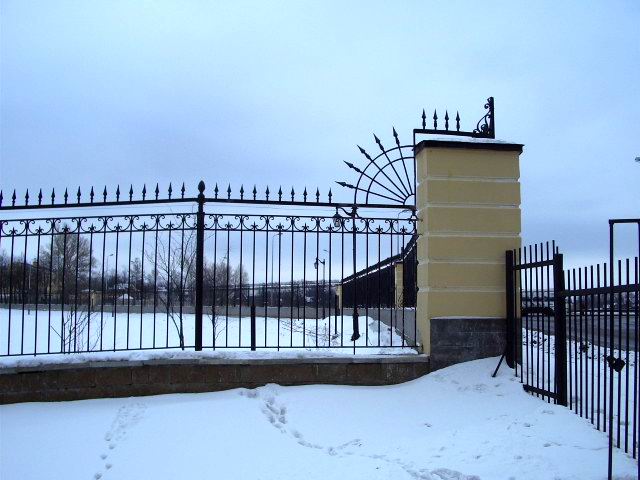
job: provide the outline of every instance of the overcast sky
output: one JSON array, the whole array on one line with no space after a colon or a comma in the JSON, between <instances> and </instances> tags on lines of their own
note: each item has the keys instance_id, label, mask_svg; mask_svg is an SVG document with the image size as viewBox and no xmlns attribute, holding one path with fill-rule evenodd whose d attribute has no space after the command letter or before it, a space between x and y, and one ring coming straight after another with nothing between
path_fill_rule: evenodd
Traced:
<instances>
[{"instance_id":1,"label":"overcast sky","mask_svg":"<svg viewBox=\"0 0 640 480\"><path fill-rule=\"evenodd\" d=\"M555 238L574 263L605 257L608 237L607 218L639 216L640 142L640 1L512 2L356 2L36 1L0 0L0 187L5 191L74 186L184 182L193 189L200 178L212 183L332 188L339 190L333 181L353 178L341 160L360 161L356 143L374 151L373 132L390 144L393 125L408 144L423 108L461 112L463 128L473 129L488 95L495 96L497 138L526 144L521 161L524 243Z\"/></svg>"}]
</instances>

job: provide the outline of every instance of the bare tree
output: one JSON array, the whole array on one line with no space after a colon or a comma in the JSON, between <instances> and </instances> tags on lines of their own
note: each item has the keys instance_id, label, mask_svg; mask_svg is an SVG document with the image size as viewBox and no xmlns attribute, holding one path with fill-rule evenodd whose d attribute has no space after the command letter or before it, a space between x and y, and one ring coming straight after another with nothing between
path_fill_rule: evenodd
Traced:
<instances>
[{"instance_id":1,"label":"bare tree","mask_svg":"<svg viewBox=\"0 0 640 480\"><path fill-rule=\"evenodd\" d=\"M64 353L90 351L94 350L100 341L103 332L98 328L91 330L92 320L97 317L97 313L89 314L88 310L80 309L73 309L65 312L61 326L57 327L51 323L51 332L60 339L61 351Z\"/></svg>"}]
</instances>

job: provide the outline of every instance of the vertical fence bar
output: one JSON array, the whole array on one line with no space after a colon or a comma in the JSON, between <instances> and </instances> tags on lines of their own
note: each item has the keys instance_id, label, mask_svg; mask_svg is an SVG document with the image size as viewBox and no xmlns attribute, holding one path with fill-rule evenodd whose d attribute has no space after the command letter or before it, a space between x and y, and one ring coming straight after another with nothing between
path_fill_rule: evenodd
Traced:
<instances>
[{"instance_id":1,"label":"vertical fence bar","mask_svg":"<svg viewBox=\"0 0 640 480\"><path fill-rule=\"evenodd\" d=\"M204 194L205 186L204 182L200 181L198 185L198 203L196 241L196 261L195 284L196 289L195 308L195 350L198 351L202 350L203 306L204 248L204 208L205 198Z\"/></svg>"},{"instance_id":2,"label":"vertical fence bar","mask_svg":"<svg viewBox=\"0 0 640 480\"><path fill-rule=\"evenodd\" d=\"M251 319L250 329L251 343L251 351L256 351L256 309L255 302L252 302L250 311Z\"/></svg>"},{"instance_id":3,"label":"vertical fence bar","mask_svg":"<svg viewBox=\"0 0 640 480\"><path fill-rule=\"evenodd\" d=\"M553 258L554 298L554 320L555 342L555 379L556 399L557 403L564 406L568 406L567 395L567 381L566 377L567 367L566 315L564 288L563 254L554 253Z\"/></svg>"}]
</instances>

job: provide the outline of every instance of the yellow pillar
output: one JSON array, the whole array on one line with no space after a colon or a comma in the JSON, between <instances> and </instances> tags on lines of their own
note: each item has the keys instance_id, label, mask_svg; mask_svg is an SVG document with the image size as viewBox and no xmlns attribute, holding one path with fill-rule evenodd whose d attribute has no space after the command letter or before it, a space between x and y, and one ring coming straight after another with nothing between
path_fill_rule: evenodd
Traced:
<instances>
[{"instance_id":1,"label":"yellow pillar","mask_svg":"<svg viewBox=\"0 0 640 480\"><path fill-rule=\"evenodd\" d=\"M417 207L419 240L418 245L418 326L424 352L429 354L431 349L431 319L446 317L471 317L479 319L490 317L505 318L505 277L504 266L505 250L520 247L521 221L519 171L519 157L522 151L522 145L493 140L461 138L423 140L416 146L417 178Z\"/></svg>"}]
</instances>

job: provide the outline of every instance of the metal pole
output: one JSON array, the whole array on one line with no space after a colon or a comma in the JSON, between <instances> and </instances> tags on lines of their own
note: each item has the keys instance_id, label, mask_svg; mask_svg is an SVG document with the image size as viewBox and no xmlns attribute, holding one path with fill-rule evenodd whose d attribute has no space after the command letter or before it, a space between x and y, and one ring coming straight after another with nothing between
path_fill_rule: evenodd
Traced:
<instances>
[{"instance_id":1,"label":"metal pole","mask_svg":"<svg viewBox=\"0 0 640 480\"><path fill-rule=\"evenodd\" d=\"M196 265L195 278L196 282L195 286L196 290L195 313L195 350L198 351L202 350L203 307L203 287L204 265L204 208L205 198L204 194L205 186L204 182L201 180L198 185L199 194L197 198L198 204L196 242Z\"/></svg>"},{"instance_id":2,"label":"metal pole","mask_svg":"<svg viewBox=\"0 0 640 480\"><path fill-rule=\"evenodd\" d=\"M350 215L352 220L352 261L354 278L353 279L353 333L351 339L354 343L354 352L355 350L355 341L360 338L359 327L357 299L357 280L356 276L357 272L356 267L356 237L357 231L356 226L357 206L354 204Z\"/></svg>"},{"instance_id":3,"label":"metal pole","mask_svg":"<svg viewBox=\"0 0 640 480\"><path fill-rule=\"evenodd\" d=\"M564 289L565 291L563 264L563 254L553 253L554 300L554 323L555 345L555 376L556 398L558 405L568 406L567 379L567 359L566 324L566 311Z\"/></svg>"},{"instance_id":4,"label":"metal pole","mask_svg":"<svg viewBox=\"0 0 640 480\"><path fill-rule=\"evenodd\" d=\"M614 264L614 223L610 219L609 224L609 297L608 301L609 311L609 332L610 336L609 341L609 351L608 362L610 371L609 386L609 410L608 415L609 431L608 454L608 479L613 479L613 473L613 406L614 384L613 380L614 372L613 366L614 352Z\"/></svg>"}]
</instances>

